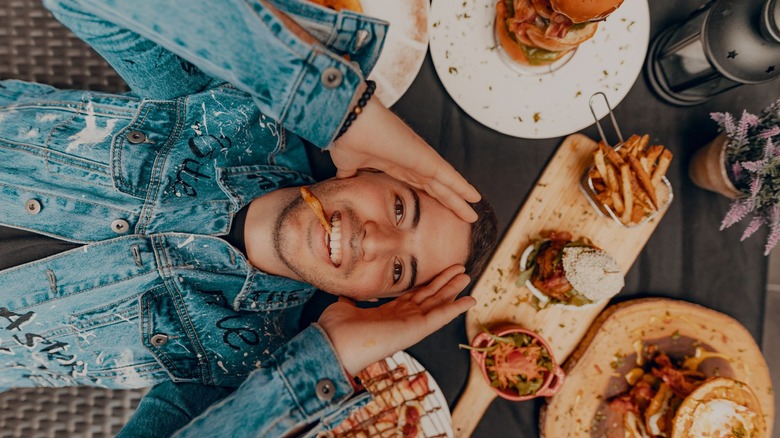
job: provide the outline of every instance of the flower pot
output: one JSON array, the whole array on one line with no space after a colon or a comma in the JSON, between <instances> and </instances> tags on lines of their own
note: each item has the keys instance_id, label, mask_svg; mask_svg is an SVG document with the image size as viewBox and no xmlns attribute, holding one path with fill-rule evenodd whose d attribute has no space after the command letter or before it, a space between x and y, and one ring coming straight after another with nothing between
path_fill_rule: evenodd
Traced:
<instances>
[{"instance_id":1,"label":"flower pot","mask_svg":"<svg viewBox=\"0 0 780 438\"><path fill-rule=\"evenodd\" d=\"M735 199L741 196L742 192L737 189L729 178L725 165L725 151L728 139L723 133L708 144L697 151L692 158L689 167L689 177L698 187L718 193L728 198Z\"/></svg>"}]
</instances>

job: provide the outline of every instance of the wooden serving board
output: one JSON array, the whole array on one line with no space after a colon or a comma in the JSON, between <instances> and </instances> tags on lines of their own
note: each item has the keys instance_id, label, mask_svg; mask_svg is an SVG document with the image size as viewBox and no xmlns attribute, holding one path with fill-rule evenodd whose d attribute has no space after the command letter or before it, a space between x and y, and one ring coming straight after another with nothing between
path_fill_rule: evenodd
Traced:
<instances>
[{"instance_id":1,"label":"wooden serving board","mask_svg":"<svg viewBox=\"0 0 780 438\"><path fill-rule=\"evenodd\" d=\"M767 427L766 437L771 437L775 411L769 370L759 348L748 331L737 321L726 315L704 307L678 300L651 298L624 302L610 307L600 315L576 350L565 364L567 379L560 391L548 400L540 419L541 437L561 437L624 436L621 420L612 414L606 406L606 400L627 390L628 386L622 376L635 366L636 350L644 345L655 344L672 357L684 357L693 355L697 344L708 350L724 354L728 359L709 359L703 362L699 369L709 376L715 374L736 379L747 384L756 395L761 405Z\"/></svg>"},{"instance_id":2,"label":"wooden serving board","mask_svg":"<svg viewBox=\"0 0 780 438\"><path fill-rule=\"evenodd\" d=\"M533 297L526 287L516 284L519 271L518 263L522 252L540 232L549 230L570 231L575 237L587 237L597 246L611 254L626 274L665 212L661 212L651 221L633 228L625 228L609 218L600 216L589 203L579 186L582 173L593 163L592 154L598 143L582 135L574 134L565 139L546 168L503 238L485 271L473 288L471 294L478 304L468 311L465 319L469 341L485 327L489 328L504 323L512 323L539 332L552 346L554 359L562 364L575 347L606 303L575 309L552 306L539 310L532 303ZM485 381L479 369L472 363L466 387L453 412L453 429L457 437L469 437L487 408L496 396Z\"/></svg>"}]
</instances>

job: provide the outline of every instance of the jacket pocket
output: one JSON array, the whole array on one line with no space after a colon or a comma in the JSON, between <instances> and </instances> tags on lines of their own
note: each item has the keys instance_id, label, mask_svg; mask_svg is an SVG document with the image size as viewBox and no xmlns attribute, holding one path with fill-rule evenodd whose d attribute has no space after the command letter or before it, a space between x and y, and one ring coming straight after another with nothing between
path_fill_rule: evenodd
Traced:
<instances>
[{"instance_id":1,"label":"jacket pocket","mask_svg":"<svg viewBox=\"0 0 780 438\"><path fill-rule=\"evenodd\" d=\"M204 373L208 374L209 367L205 360L206 355L201 346L193 343L188 335L188 331L182 322L182 314L186 315L186 311L180 308L181 303L177 303L170 295L166 289L160 289L147 292L140 298L141 310L141 333L143 345L148 349L167 370L173 381L178 382L201 382L208 378Z\"/></svg>"},{"instance_id":2,"label":"jacket pocket","mask_svg":"<svg viewBox=\"0 0 780 438\"><path fill-rule=\"evenodd\" d=\"M112 96L85 92L72 96L65 94L61 96L64 100L45 103L45 114L36 116L36 121L43 125L54 125L45 139L46 155L46 165L49 172L56 174L58 178L66 178L109 186L113 185L111 177L111 146L114 138L132 119L137 101L123 96Z\"/></svg>"},{"instance_id":3,"label":"jacket pocket","mask_svg":"<svg viewBox=\"0 0 780 438\"><path fill-rule=\"evenodd\" d=\"M179 138L182 130L184 106L181 99L176 101L143 101L135 119L115 136L111 148L110 161L115 187L122 192L140 198L146 198L151 185L159 186L167 156L171 148Z\"/></svg>"}]
</instances>

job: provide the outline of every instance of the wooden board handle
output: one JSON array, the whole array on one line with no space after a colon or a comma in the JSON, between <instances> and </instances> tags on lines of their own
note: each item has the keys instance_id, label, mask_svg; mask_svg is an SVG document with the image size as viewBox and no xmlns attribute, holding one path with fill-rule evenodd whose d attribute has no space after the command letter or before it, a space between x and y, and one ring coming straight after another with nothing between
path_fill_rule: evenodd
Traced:
<instances>
[{"instance_id":1,"label":"wooden board handle","mask_svg":"<svg viewBox=\"0 0 780 438\"><path fill-rule=\"evenodd\" d=\"M465 389L461 395L460 400L466 400L469 402L459 403L458 402L453 412L453 430L455 438L466 437L470 437L484 413L497 395L491 389L485 381L478 366L472 364Z\"/></svg>"}]
</instances>

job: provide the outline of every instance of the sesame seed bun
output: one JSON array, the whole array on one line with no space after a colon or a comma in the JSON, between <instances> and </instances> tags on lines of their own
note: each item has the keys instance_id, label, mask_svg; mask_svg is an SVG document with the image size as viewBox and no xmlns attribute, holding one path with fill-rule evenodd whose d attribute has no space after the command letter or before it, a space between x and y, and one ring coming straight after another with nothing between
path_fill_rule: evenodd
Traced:
<instances>
[{"instance_id":1,"label":"sesame seed bun","mask_svg":"<svg viewBox=\"0 0 780 438\"><path fill-rule=\"evenodd\" d=\"M624 277L618 264L611 256L602 250L596 248L584 246L575 246L563 248L562 262L566 278L575 290L592 301L599 301L610 298L618 293L624 287Z\"/></svg>"}]
</instances>

